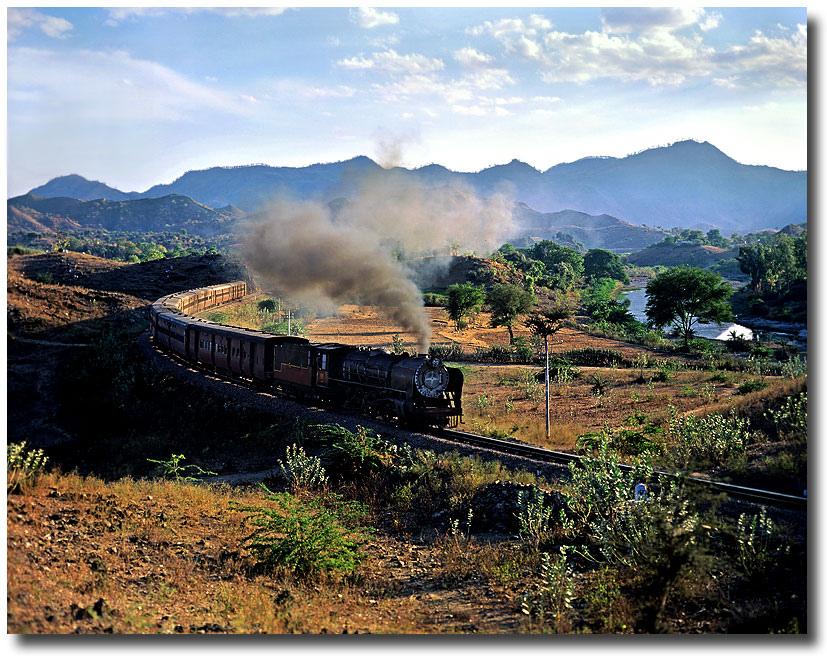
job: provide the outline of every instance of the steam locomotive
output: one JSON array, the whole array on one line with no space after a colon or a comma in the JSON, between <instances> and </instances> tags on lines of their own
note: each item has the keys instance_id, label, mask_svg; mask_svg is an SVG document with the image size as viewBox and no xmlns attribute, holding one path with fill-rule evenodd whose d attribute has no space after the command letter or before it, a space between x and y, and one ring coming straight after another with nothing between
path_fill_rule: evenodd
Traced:
<instances>
[{"instance_id":1,"label":"steam locomotive","mask_svg":"<svg viewBox=\"0 0 827 659\"><path fill-rule=\"evenodd\" d=\"M189 362L246 382L256 387L339 407L419 425L441 426L456 425L462 418L461 400L463 376L459 369L446 367L441 360L423 355L392 355L383 350L349 346L336 343L314 343L305 338L285 335L275 335L253 330L223 325L196 317L192 314L244 297L248 291L244 280L181 292L160 298L150 306L150 333L155 345Z\"/></svg>"}]
</instances>

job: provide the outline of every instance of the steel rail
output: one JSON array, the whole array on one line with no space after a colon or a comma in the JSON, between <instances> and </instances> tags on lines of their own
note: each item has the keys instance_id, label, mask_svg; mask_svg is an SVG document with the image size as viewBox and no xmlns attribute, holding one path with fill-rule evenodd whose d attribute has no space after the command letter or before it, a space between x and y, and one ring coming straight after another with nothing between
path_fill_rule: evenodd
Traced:
<instances>
[{"instance_id":1,"label":"steel rail","mask_svg":"<svg viewBox=\"0 0 827 659\"><path fill-rule=\"evenodd\" d=\"M545 448L510 439L498 439L454 429L441 429L430 433L435 435L469 444L501 451L505 453L527 457L546 462L578 463L583 464L583 456ZM652 474L674 479L681 479L725 494L731 497L758 503L794 509L806 509L808 499L805 497L770 491L685 475L656 468ZM621 471L630 472L635 468L631 465L619 464Z\"/></svg>"}]
</instances>

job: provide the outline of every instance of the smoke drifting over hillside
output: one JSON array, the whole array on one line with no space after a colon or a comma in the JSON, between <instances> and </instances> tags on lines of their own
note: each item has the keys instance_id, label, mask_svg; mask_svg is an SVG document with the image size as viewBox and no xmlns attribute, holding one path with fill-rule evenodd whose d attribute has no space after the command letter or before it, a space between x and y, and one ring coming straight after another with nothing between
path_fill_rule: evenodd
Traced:
<instances>
[{"instance_id":1,"label":"smoke drifting over hillside","mask_svg":"<svg viewBox=\"0 0 827 659\"><path fill-rule=\"evenodd\" d=\"M417 334L420 352L426 351L430 340L430 326L423 308L421 294L402 260L425 255L443 256L447 265L451 246L469 250L492 250L499 246L512 228L511 204L503 197L497 196L484 200L467 191L454 188L429 188L395 176L393 172L384 172L365 179L356 198L340 206L335 213L329 206L315 202L299 202L282 198L274 201L258 222L250 225L245 243L248 263L265 282L286 296L330 310L347 303L379 306L403 328Z\"/></svg>"}]
</instances>

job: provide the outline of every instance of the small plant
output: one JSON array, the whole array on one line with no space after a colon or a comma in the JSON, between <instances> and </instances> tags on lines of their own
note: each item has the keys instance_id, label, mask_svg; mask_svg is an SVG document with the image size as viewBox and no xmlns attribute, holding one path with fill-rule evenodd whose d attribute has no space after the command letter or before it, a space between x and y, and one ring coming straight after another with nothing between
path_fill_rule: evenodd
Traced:
<instances>
[{"instance_id":1,"label":"small plant","mask_svg":"<svg viewBox=\"0 0 827 659\"><path fill-rule=\"evenodd\" d=\"M48 284L52 284L54 279L51 272L42 272L35 275L35 281L39 283Z\"/></svg>"},{"instance_id":2,"label":"small plant","mask_svg":"<svg viewBox=\"0 0 827 659\"><path fill-rule=\"evenodd\" d=\"M473 509L469 507L463 530L460 530L460 519L452 519L450 524L451 530L451 536L454 540L467 542L470 540L471 532L471 526L473 518Z\"/></svg>"},{"instance_id":3,"label":"small plant","mask_svg":"<svg viewBox=\"0 0 827 659\"><path fill-rule=\"evenodd\" d=\"M7 493L19 493L26 487L34 483L42 472L48 459L42 449L26 450L26 441L19 443L9 444L7 448Z\"/></svg>"},{"instance_id":4,"label":"small plant","mask_svg":"<svg viewBox=\"0 0 827 659\"><path fill-rule=\"evenodd\" d=\"M534 486L529 497L524 490L518 493L517 509L516 514L519 525L519 534L522 538L528 539L536 548L548 534L553 513L552 507L545 504L545 494Z\"/></svg>"},{"instance_id":5,"label":"small plant","mask_svg":"<svg viewBox=\"0 0 827 659\"><path fill-rule=\"evenodd\" d=\"M590 379L591 387L591 392L593 396L597 397L605 395L610 385L606 379L597 374L592 374Z\"/></svg>"},{"instance_id":6,"label":"small plant","mask_svg":"<svg viewBox=\"0 0 827 659\"><path fill-rule=\"evenodd\" d=\"M493 398L485 394L477 396L473 403L476 410L481 413L493 405Z\"/></svg>"},{"instance_id":7,"label":"small plant","mask_svg":"<svg viewBox=\"0 0 827 659\"><path fill-rule=\"evenodd\" d=\"M786 378L793 379L807 374L807 360L805 356L801 355L795 355L785 362L781 364L781 372L780 374Z\"/></svg>"},{"instance_id":8,"label":"small plant","mask_svg":"<svg viewBox=\"0 0 827 659\"><path fill-rule=\"evenodd\" d=\"M745 395L754 392L764 390L768 385L765 381L759 380L748 379L738 386L737 391L738 395Z\"/></svg>"},{"instance_id":9,"label":"small plant","mask_svg":"<svg viewBox=\"0 0 827 659\"><path fill-rule=\"evenodd\" d=\"M147 461L159 465L162 478L169 478L179 483L184 482L197 483L203 480L200 476L216 475L216 472L208 471L195 464L182 464L186 457L182 454L172 454L169 460L161 460L147 459Z\"/></svg>"},{"instance_id":10,"label":"small plant","mask_svg":"<svg viewBox=\"0 0 827 659\"><path fill-rule=\"evenodd\" d=\"M719 371L710 376L709 381L713 383L720 383L724 384L732 382L732 377L720 371Z\"/></svg>"},{"instance_id":11,"label":"small plant","mask_svg":"<svg viewBox=\"0 0 827 659\"><path fill-rule=\"evenodd\" d=\"M775 567L780 556L788 554L790 550L789 546L783 545L776 537L775 525L773 521L767 514L766 509L762 507L758 514L750 516L746 513L742 513L739 517L736 528L736 538L738 545L738 561L746 576L750 578L762 576Z\"/></svg>"},{"instance_id":12,"label":"small plant","mask_svg":"<svg viewBox=\"0 0 827 659\"><path fill-rule=\"evenodd\" d=\"M765 417L772 420L781 432L794 433L802 433L806 435L808 427L808 401L807 392L801 392L801 393L788 397L777 410L771 410L765 414Z\"/></svg>"},{"instance_id":13,"label":"small plant","mask_svg":"<svg viewBox=\"0 0 827 659\"><path fill-rule=\"evenodd\" d=\"M289 493L274 493L261 484L268 497L275 505L271 507L239 506L234 503L234 509L250 514L244 519L257 529L245 539L245 546L269 568L284 566L300 577L306 578L326 573L351 573L357 568L361 560L360 546L369 539L370 528L359 526L356 522L367 513L367 507L359 502L342 500L338 494L306 501Z\"/></svg>"},{"instance_id":14,"label":"small plant","mask_svg":"<svg viewBox=\"0 0 827 659\"><path fill-rule=\"evenodd\" d=\"M567 547L561 547L559 556L553 561L549 553L543 553L541 561L540 582L537 592L529 591L521 597L521 609L524 614L542 622L551 621L555 630L559 630L565 611L572 608L573 590L572 571L568 564L568 551Z\"/></svg>"},{"instance_id":15,"label":"small plant","mask_svg":"<svg viewBox=\"0 0 827 659\"><path fill-rule=\"evenodd\" d=\"M657 382L662 383L667 382L672 379L671 371L667 368L661 368L655 371L651 377L651 382Z\"/></svg>"},{"instance_id":16,"label":"small plant","mask_svg":"<svg viewBox=\"0 0 827 659\"><path fill-rule=\"evenodd\" d=\"M392 337L392 341L391 354L398 355L402 355L405 351L404 341L399 334L394 334Z\"/></svg>"},{"instance_id":17,"label":"small plant","mask_svg":"<svg viewBox=\"0 0 827 659\"><path fill-rule=\"evenodd\" d=\"M286 448L286 466L281 460L277 461L284 476L290 482L292 490L311 489L323 486L328 480L319 458L308 456L303 448L294 444Z\"/></svg>"}]
</instances>

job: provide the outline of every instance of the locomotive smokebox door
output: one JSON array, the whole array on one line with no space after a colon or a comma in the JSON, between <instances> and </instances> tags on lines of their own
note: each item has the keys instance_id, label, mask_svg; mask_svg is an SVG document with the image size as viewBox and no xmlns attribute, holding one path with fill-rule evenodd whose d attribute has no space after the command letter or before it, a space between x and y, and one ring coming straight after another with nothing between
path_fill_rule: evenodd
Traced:
<instances>
[{"instance_id":1,"label":"locomotive smokebox door","mask_svg":"<svg viewBox=\"0 0 827 659\"><path fill-rule=\"evenodd\" d=\"M441 395L448 385L448 372L439 359L425 359L416 371L414 378L415 385L420 394L428 398L433 398Z\"/></svg>"}]
</instances>

